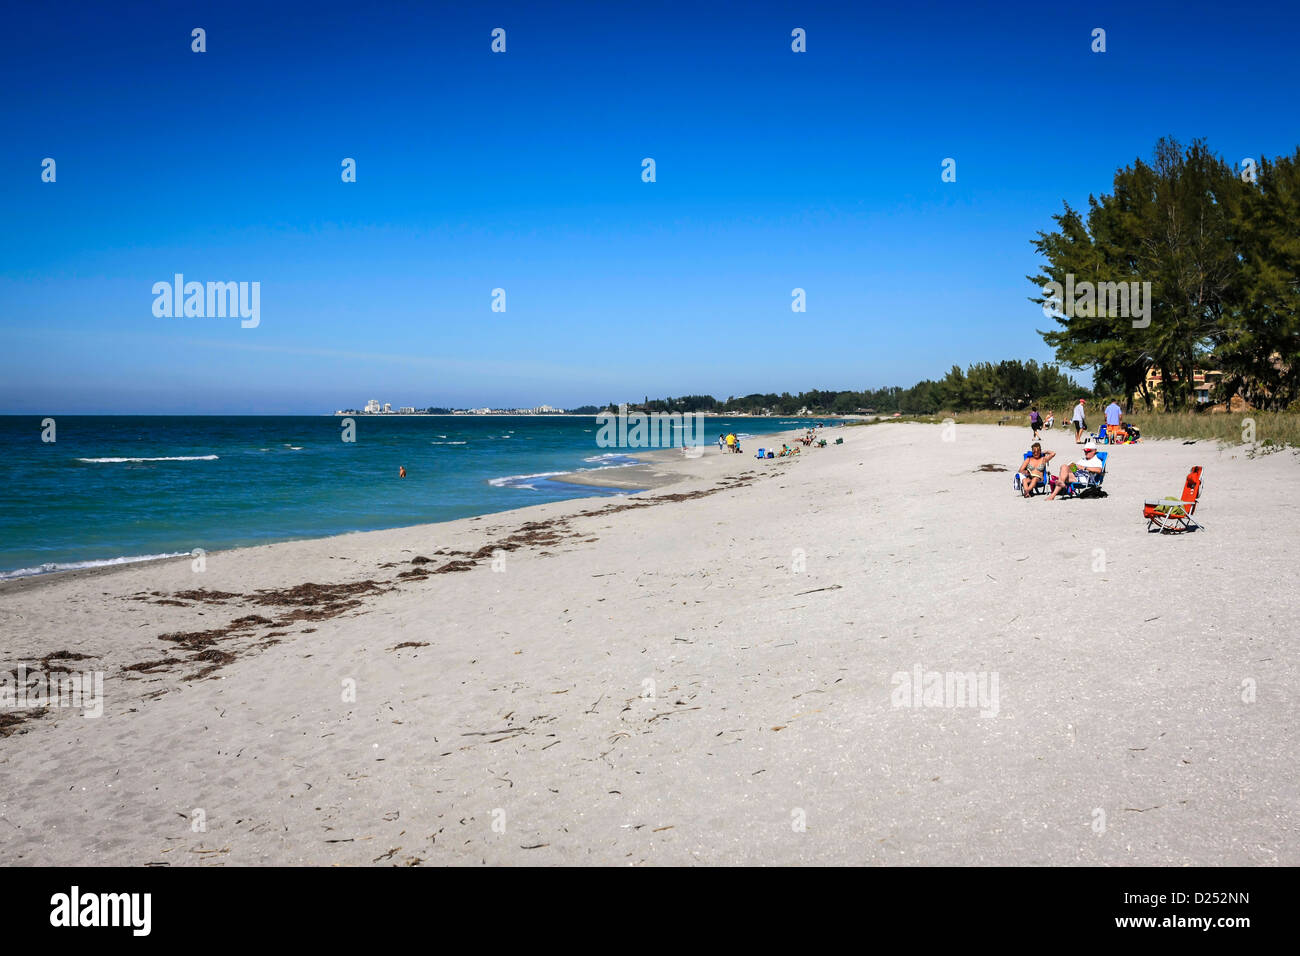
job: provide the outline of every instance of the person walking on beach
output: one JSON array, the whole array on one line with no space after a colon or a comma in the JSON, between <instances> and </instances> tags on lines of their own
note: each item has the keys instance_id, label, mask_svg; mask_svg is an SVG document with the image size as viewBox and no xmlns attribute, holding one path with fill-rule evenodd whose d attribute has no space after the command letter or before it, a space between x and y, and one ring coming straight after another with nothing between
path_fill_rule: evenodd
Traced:
<instances>
[{"instance_id":1,"label":"person walking on beach","mask_svg":"<svg viewBox=\"0 0 1300 956\"><path fill-rule=\"evenodd\" d=\"M1076 433L1075 439L1075 443L1078 444L1082 443L1084 433L1086 429L1085 406L1086 400L1081 397L1075 407L1072 418Z\"/></svg>"},{"instance_id":2,"label":"person walking on beach","mask_svg":"<svg viewBox=\"0 0 1300 956\"><path fill-rule=\"evenodd\" d=\"M725 450L726 446L726 437L724 433L720 433L718 441L718 446L720 451Z\"/></svg>"},{"instance_id":3,"label":"person walking on beach","mask_svg":"<svg viewBox=\"0 0 1300 956\"><path fill-rule=\"evenodd\" d=\"M1035 405L1031 410L1029 420L1033 439L1036 440L1039 438L1039 432L1042 425L1042 419Z\"/></svg>"},{"instance_id":4,"label":"person walking on beach","mask_svg":"<svg viewBox=\"0 0 1300 956\"><path fill-rule=\"evenodd\" d=\"M736 443L736 436L732 433L728 433L725 438L726 444L729 451L734 452Z\"/></svg>"}]
</instances>

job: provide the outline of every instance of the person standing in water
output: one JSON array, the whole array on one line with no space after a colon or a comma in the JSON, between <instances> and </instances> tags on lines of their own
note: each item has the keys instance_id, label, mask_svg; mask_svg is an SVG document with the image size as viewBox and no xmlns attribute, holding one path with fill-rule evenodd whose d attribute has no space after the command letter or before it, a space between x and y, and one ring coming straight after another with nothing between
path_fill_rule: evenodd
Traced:
<instances>
[{"instance_id":1,"label":"person standing in water","mask_svg":"<svg viewBox=\"0 0 1300 956\"><path fill-rule=\"evenodd\" d=\"M406 471L404 465L399 465L399 478L406 478Z\"/></svg>"}]
</instances>

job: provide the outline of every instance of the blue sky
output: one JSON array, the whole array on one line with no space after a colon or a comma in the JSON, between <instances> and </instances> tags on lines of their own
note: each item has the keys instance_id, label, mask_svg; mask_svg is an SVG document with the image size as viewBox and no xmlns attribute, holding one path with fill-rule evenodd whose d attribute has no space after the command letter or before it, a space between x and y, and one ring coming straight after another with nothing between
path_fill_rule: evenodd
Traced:
<instances>
[{"instance_id":1,"label":"blue sky","mask_svg":"<svg viewBox=\"0 0 1300 956\"><path fill-rule=\"evenodd\" d=\"M0 39L0 217L0 413L317 413L378 399L398 405L569 405L649 396L906 385L973 361L1052 357L1034 330L1047 327L1024 277L1038 270L1029 242L1061 207L1107 190L1116 167L1150 153L1158 136L1202 137L1230 160L1291 152L1299 142L1296 5L998 3L993 11L950 3L856 4L250 4L88 5L58 2L8 11ZM244 330L236 318L156 318L151 286L180 272L189 280L261 282L260 326ZM191 52L191 28L207 30L207 53ZM357 183L340 181L342 158L356 158ZM807 53L790 51L792 28L807 30ZM807 313L790 311L792 288L806 289ZM1105 54L1090 52L1092 28L1107 30ZM506 29L506 53L490 52L492 28ZM941 182L943 158L957 159L957 182ZM656 159L657 182L641 182L642 158ZM43 158L57 160L57 182L41 182ZM492 289L505 288L507 312L491 312Z\"/></svg>"}]
</instances>

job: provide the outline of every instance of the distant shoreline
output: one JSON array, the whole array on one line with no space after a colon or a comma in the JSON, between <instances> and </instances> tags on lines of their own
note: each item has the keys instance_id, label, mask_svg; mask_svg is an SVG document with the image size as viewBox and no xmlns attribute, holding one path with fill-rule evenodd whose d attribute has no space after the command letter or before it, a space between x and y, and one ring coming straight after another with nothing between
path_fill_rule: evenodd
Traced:
<instances>
[{"instance_id":1,"label":"distant shoreline","mask_svg":"<svg viewBox=\"0 0 1300 956\"><path fill-rule=\"evenodd\" d=\"M614 412L600 412L589 414L563 413L548 413L536 414L497 412L481 413L369 413L360 412L352 413L334 412L325 417L363 417L368 419L383 418L411 418L434 417L471 418L503 417L524 418L594 418L603 414L614 415ZM811 415L792 414L788 415L762 414L743 412L725 413L704 411L700 412L656 412L650 413L630 410L628 414L672 414L684 416L697 414L707 418L786 418L823 421L868 420L882 416L859 414Z\"/></svg>"}]
</instances>

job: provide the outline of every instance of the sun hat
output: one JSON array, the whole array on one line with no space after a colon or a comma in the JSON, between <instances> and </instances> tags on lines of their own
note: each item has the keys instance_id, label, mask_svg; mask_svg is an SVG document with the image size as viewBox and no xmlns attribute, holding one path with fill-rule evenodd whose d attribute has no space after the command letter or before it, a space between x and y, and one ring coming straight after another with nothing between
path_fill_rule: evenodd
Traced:
<instances>
[{"instance_id":1,"label":"sun hat","mask_svg":"<svg viewBox=\"0 0 1300 956\"><path fill-rule=\"evenodd\" d=\"M1091 438L1085 442L1083 447L1085 451L1090 449L1095 451L1098 447L1096 443Z\"/></svg>"}]
</instances>

